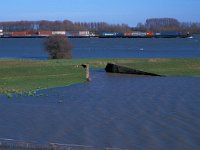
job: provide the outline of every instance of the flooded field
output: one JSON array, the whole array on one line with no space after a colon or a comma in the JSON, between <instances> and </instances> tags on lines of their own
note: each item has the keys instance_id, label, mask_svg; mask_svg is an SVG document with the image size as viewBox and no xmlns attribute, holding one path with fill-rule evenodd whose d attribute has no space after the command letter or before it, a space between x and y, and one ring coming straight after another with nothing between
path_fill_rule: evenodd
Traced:
<instances>
[{"instance_id":1,"label":"flooded field","mask_svg":"<svg viewBox=\"0 0 200 150\"><path fill-rule=\"evenodd\" d=\"M200 95L199 91L200 87L200 78L196 77L140 77L128 75L114 75L105 73L103 70L92 70L92 82L70 86L38 91L35 97L21 96L15 96L10 99L4 95L0 95L0 134L1 138L7 138L28 141L36 141L44 144L54 142L69 144L75 144L93 146L100 148L110 147L113 148L136 149L140 150L153 149L161 149L165 150L174 149L188 150L189 149L196 150L200 148L200 129L200 103L199 99Z\"/></svg>"}]
</instances>

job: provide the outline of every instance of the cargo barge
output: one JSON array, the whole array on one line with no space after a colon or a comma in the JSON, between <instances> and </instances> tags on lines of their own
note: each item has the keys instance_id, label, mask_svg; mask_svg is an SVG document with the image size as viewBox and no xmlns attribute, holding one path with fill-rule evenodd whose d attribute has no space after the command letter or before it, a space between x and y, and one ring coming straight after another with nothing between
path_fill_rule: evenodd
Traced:
<instances>
[{"instance_id":1,"label":"cargo barge","mask_svg":"<svg viewBox=\"0 0 200 150\"><path fill-rule=\"evenodd\" d=\"M187 38L192 36L188 33L174 32L144 32L136 31L121 33L123 32L109 32L97 33L93 33L89 31L31 31L13 32L3 32L3 30L0 30L0 37L5 38L43 38L55 35L63 35L69 38Z\"/></svg>"}]
</instances>

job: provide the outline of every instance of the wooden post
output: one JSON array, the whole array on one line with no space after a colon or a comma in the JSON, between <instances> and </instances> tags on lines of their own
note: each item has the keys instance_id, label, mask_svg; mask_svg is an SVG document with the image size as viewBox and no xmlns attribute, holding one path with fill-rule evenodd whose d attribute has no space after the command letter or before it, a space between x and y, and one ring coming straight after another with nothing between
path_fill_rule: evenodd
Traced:
<instances>
[{"instance_id":1,"label":"wooden post","mask_svg":"<svg viewBox=\"0 0 200 150\"><path fill-rule=\"evenodd\" d=\"M89 64L83 64L81 65L84 69L85 67L86 75L86 79L87 81L91 81L90 75Z\"/></svg>"},{"instance_id":2,"label":"wooden post","mask_svg":"<svg viewBox=\"0 0 200 150\"><path fill-rule=\"evenodd\" d=\"M87 81L91 81L90 75L89 64L86 64L86 77Z\"/></svg>"}]
</instances>

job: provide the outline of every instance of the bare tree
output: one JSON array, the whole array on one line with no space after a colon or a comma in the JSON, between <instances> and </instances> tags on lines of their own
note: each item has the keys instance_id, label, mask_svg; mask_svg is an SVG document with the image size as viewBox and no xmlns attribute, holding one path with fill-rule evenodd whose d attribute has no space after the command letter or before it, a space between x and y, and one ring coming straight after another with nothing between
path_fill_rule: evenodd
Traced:
<instances>
[{"instance_id":1,"label":"bare tree","mask_svg":"<svg viewBox=\"0 0 200 150\"><path fill-rule=\"evenodd\" d=\"M45 42L45 50L48 52L50 60L51 59L70 59L72 57L71 54L72 45L69 41L66 36L62 35L56 35L49 37Z\"/></svg>"}]
</instances>

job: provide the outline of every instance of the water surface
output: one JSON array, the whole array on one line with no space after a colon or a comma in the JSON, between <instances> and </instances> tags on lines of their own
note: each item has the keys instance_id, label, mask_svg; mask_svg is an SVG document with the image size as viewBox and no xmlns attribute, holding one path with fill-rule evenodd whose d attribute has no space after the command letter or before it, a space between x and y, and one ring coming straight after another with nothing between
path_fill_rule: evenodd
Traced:
<instances>
[{"instance_id":1,"label":"water surface","mask_svg":"<svg viewBox=\"0 0 200 150\"><path fill-rule=\"evenodd\" d=\"M151 39L126 39L120 38L112 39L108 39L90 38L86 39L82 38L78 39L70 39L74 47L72 51L73 58L187 58L200 57L200 36L195 36L194 39L181 38L163 39L149 38ZM44 50L44 44L45 39L39 38L28 38L26 39L22 38L16 39L18 38L0 38L0 58L12 58L35 59L47 59L48 57L47 53Z\"/></svg>"},{"instance_id":2,"label":"water surface","mask_svg":"<svg viewBox=\"0 0 200 150\"><path fill-rule=\"evenodd\" d=\"M47 90L39 91L38 93L46 94L42 96L30 97L23 96L21 97L16 97L9 99L5 96L0 96L0 136L3 138L9 138L28 141L35 141L43 143L54 142L72 144L77 144L101 147L113 147L143 150L149 149L176 150L198 150L200 147L200 103L199 99L200 95L199 91L200 87L200 78L196 77L134 77L130 75L115 75L107 74L101 70L92 71L92 82L83 84L79 84L67 87L56 88Z\"/></svg>"}]
</instances>

